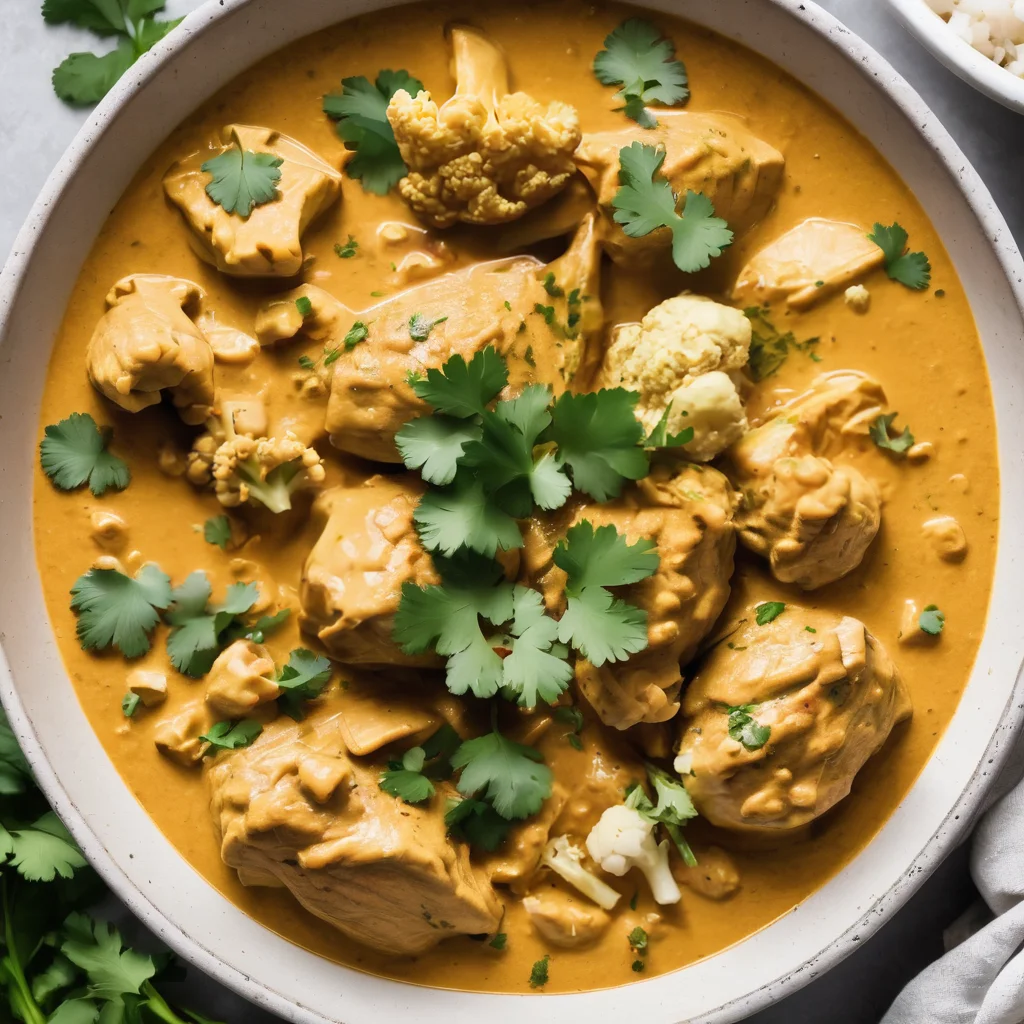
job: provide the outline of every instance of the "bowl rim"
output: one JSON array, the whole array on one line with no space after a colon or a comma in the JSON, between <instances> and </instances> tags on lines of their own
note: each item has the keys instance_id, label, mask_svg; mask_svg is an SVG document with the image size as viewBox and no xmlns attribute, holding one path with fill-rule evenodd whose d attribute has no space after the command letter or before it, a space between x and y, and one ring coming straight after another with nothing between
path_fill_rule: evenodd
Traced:
<instances>
[{"instance_id":1,"label":"bowl rim","mask_svg":"<svg viewBox=\"0 0 1024 1024\"><path fill-rule=\"evenodd\" d=\"M18 693L4 651L0 646L0 698L43 791L105 882L141 921L189 962L247 999L290 1020L322 1024L335 1020L301 1005L225 961L167 917L121 867L64 788L50 764ZM968 210L983 230L1019 309L1024 316L1024 263L1003 217L976 171L927 105L881 55L811 0L759 0L800 22L851 64L901 111L956 184ZM1013 742L1024 723L1024 714L1003 717L957 800L901 878L863 910L862 918L831 944L779 977L692 1020L720 1024L769 1005L797 990L836 963L879 928L887 913L899 908L968 830L991 780L1013 752ZM127 72L86 121L46 181L14 243L0 277L0 345L5 340L9 315L27 272L36 242L42 237L64 193L94 147L113 125L125 104L183 50L192 38L210 31L255 0L208 0L186 17L178 32L169 35ZM1018 666L1013 689L1005 705L1024 707L1024 674ZM548 996L552 1003L577 996Z\"/></svg>"},{"instance_id":2,"label":"bowl rim","mask_svg":"<svg viewBox=\"0 0 1024 1024\"><path fill-rule=\"evenodd\" d=\"M1024 78L1020 78L1000 66L951 31L925 0L887 0L904 24L926 49L944 65L965 82L1005 107L1024 114Z\"/></svg>"}]
</instances>

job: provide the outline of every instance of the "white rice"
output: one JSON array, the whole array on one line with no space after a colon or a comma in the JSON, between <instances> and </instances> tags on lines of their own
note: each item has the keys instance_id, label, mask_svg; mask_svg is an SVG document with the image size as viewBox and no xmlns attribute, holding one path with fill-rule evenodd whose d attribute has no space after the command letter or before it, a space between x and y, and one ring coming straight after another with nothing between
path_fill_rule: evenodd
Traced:
<instances>
[{"instance_id":1,"label":"white rice","mask_svg":"<svg viewBox=\"0 0 1024 1024\"><path fill-rule=\"evenodd\" d=\"M1024 77L1024 0L927 0L929 6L945 19L951 30L987 57L1019 77Z\"/></svg>"}]
</instances>

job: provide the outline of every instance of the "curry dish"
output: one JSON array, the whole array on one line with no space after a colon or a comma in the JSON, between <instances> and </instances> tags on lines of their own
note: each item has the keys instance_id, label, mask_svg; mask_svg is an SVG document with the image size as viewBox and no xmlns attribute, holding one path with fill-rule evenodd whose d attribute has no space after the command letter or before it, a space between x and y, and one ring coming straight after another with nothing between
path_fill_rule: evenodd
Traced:
<instances>
[{"instance_id":1,"label":"curry dish","mask_svg":"<svg viewBox=\"0 0 1024 1024\"><path fill-rule=\"evenodd\" d=\"M55 632L82 707L127 784L184 859L256 921L332 960L419 984L488 991L573 991L636 982L711 955L793 909L869 842L912 784L957 706L983 631L996 548L998 484L994 419L983 356L966 298L933 226L880 155L829 107L753 52L671 17L570 1L530 5L419 5L366 17L304 39L241 75L180 126L147 162L110 215L76 284L49 367L35 498L35 545Z\"/></svg>"}]
</instances>

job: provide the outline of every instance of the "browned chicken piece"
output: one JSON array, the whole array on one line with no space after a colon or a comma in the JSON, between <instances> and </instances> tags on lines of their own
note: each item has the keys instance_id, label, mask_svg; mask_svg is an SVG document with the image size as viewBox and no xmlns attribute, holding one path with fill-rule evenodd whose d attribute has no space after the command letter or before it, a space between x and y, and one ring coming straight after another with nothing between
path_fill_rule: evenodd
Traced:
<instances>
[{"instance_id":1,"label":"browned chicken piece","mask_svg":"<svg viewBox=\"0 0 1024 1024\"><path fill-rule=\"evenodd\" d=\"M854 371L839 371L818 377L809 390L779 409L772 419L748 433L730 449L727 471L744 497L736 518L741 543L767 559L776 578L811 590L837 580L857 567L877 533L881 523L881 500L877 487L853 465L832 460L867 440L869 424L886 410L886 399L880 385L870 377Z\"/></svg>"},{"instance_id":2,"label":"browned chicken piece","mask_svg":"<svg viewBox=\"0 0 1024 1024\"><path fill-rule=\"evenodd\" d=\"M544 941L557 948L584 949L594 945L606 931L611 919L605 911L578 894L574 895L560 889L546 889L523 898L522 905L533 928Z\"/></svg>"},{"instance_id":3,"label":"browned chicken piece","mask_svg":"<svg viewBox=\"0 0 1024 1024\"><path fill-rule=\"evenodd\" d=\"M241 638L228 646L216 659L206 677L206 699L211 708L221 716L231 718L242 718L259 705L275 699L280 695L280 688L274 680L275 662L265 646Z\"/></svg>"},{"instance_id":4,"label":"browned chicken piece","mask_svg":"<svg viewBox=\"0 0 1024 1024\"><path fill-rule=\"evenodd\" d=\"M697 865L689 866L680 858L673 858L671 862L672 873L676 880L707 899L721 901L731 898L741 887L739 871L733 859L727 852L716 846L694 849Z\"/></svg>"},{"instance_id":5,"label":"browned chicken piece","mask_svg":"<svg viewBox=\"0 0 1024 1024\"><path fill-rule=\"evenodd\" d=\"M409 382L410 375L423 375L429 368L438 369L456 353L468 361L485 346L493 346L508 359L511 391L533 382L546 383L561 394L578 374L586 381L600 359L598 340L603 324L597 277L601 260L595 219L590 216L581 226L565 255L548 265L526 256L478 264L411 288L358 314L317 286L304 285L267 305L257 317L256 332L262 344L276 344L298 336L321 343L327 352L338 352L328 369L330 392L325 424L333 446L374 461L400 462L394 436L407 421L429 413L429 407L416 396ZM552 297L542 284L550 273L563 295ZM311 311L303 317L295 303L300 297L309 300ZM552 308L552 324L536 310L537 304ZM417 317L417 333L430 332L419 340L413 337L412 318ZM367 330L350 333L357 322Z\"/></svg>"},{"instance_id":6,"label":"browned chicken piece","mask_svg":"<svg viewBox=\"0 0 1024 1024\"><path fill-rule=\"evenodd\" d=\"M772 304L784 301L794 309L802 310L829 296L882 264L885 257L880 247L867 237L867 231L858 225L816 217L804 221L767 245L753 256L741 271L733 290L732 299L745 306Z\"/></svg>"},{"instance_id":7,"label":"browned chicken piece","mask_svg":"<svg viewBox=\"0 0 1024 1024\"><path fill-rule=\"evenodd\" d=\"M325 709L312 714L301 724L278 718L250 747L219 756L208 771L212 811L225 864L236 870L242 884L285 886L305 909L356 941L390 955L416 955L455 935L494 932L503 910L483 872L470 863L468 846L448 840L439 807L407 805L379 789L382 765L350 760L336 713Z\"/></svg>"},{"instance_id":8,"label":"browned chicken piece","mask_svg":"<svg viewBox=\"0 0 1024 1024\"><path fill-rule=\"evenodd\" d=\"M184 423L199 425L211 415L215 401L213 349L194 321L205 293L192 281L161 275L137 274L118 280L106 297L107 311L99 320L89 342L86 355L88 377L95 388L109 400L129 412L136 412L161 402L161 391L167 390Z\"/></svg>"},{"instance_id":9,"label":"browned chicken piece","mask_svg":"<svg viewBox=\"0 0 1024 1024\"><path fill-rule=\"evenodd\" d=\"M331 488L318 499L313 511L325 525L304 566L300 591L301 610L300 628L318 638L332 657L349 664L382 665L426 665L441 664L433 655L405 656L392 639L393 621L400 602L402 583L409 582L422 586L439 582L431 561L421 545L412 518L423 485L413 476L389 477L377 475L362 484Z\"/></svg>"},{"instance_id":10,"label":"browned chicken piece","mask_svg":"<svg viewBox=\"0 0 1024 1024\"><path fill-rule=\"evenodd\" d=\"M266 127L234 124L225 126L219 138L170 167L162 180L167 197L180 209L190 229L190 244L198 256L224 273L242 277L291 277L298 273L305 259L300 238L310 223L338 199L341 193L341 173L298 141ZM282 159L276 199L254 207L247 218L228 212L212 200L206 191L212 176L201 168L204 163L235 147L247 152L268 153Z\"/></svg>"},{"instance_id":11,"label":"browned chicken piece","mask_svg":"<svg viewBox=\"0 0 1024 1024\"><path fill-rule=\"evenodd\" d=\"M683 707L677 765L699 812L716 826L734 829L789 829L806 824L828 810L849 793L854 777L866 761L882 747L895 724L911 715L909 699L898 670L878 640L857 619L788 604L783 613L766 625L757 625L755 607L723 634L688 686ZM759 729L730 730L731 709L743 708Z\"/></svg>"},{"instance_id":12,"label":"browned chicken piece","mask_svg":"<svg viewBox=\"0 0 1024 1024\"><path fill-rule=\"evenodd\" d=\"M702 193L712 201L716 215L725 219L736 234L747 230L767 214L781 184L785 162L782 154L752 134L742 121L729 115L658 111L658 126L652 130L630 125L616 130L585 135L574 157L596 193L602 216L602 231L608 255L618 263L631 265L670 257L671 235L666 227L639 238L630 238L613 219L612 201L619 188L619 151L635 142L664 147L666 156L660 170L678 196L684 196L687 190Z\"/></svg>"},{"instance_id":13,"label":"browned chicken piece","mask_svg":"<svg viewBox=\"0 0 1024 1024\"><path fill-rule=\"evenodd\" d=\"M162 717L155 727L153 735L156 748L163 755L185 767L196 766L201 760L207 744L199 738L207 733L216 720L210 708L203 697L197 697L178 707L166 717Z\"/></svg>"}]
</instances>

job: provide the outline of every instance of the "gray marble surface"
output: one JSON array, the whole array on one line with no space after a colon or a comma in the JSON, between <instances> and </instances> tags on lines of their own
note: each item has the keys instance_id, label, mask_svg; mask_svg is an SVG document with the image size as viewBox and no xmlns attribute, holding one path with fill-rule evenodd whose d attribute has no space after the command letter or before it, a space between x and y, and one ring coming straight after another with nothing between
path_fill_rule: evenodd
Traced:
<instances>
[{"instance_id":1,"label":"gray marble surface","mask_svg":"<svg viewBox=\"0 0 1024 1024\"><path fill-rule=\"evenodd\" d=\"M0 253L6 254L40 187L87 113L69 109L56 99L50 85L50 71L72 49L95 49L95 36L69 28L48 28L40 18L38 0L0 0L0 145L9 168L0 197ZM818 1024L874 1024L904 982L942 952L942 932L971 902L975 894L967 873L965 850L955 852L906 907L850 958L797 994L750 1019L753 1024ZM825 7L886 56L936 112L986 181L1020 243L1024 237L1024 198L1020 189L1021 134L1024 120L989 101L944 70L893 18L884 0L818 0ZM194 971L176 988L183 1001L228 1024L265 1024L275 1019L243 1003ZM198 7L200 0L168 0L168 14L178 16ZM146 938L128 921L125 929L144 943Z\"/></svg>"}]
</instances>

